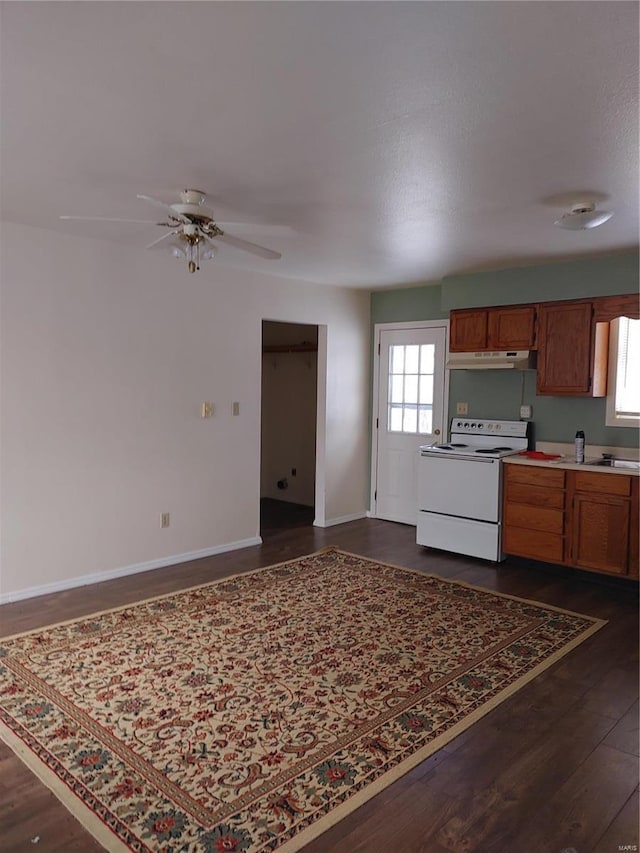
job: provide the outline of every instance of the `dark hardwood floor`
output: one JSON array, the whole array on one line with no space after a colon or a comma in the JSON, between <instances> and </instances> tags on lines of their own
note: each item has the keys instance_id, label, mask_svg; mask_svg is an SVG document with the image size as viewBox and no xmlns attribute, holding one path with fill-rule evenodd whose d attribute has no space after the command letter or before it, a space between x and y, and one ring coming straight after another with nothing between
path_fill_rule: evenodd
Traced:
<instances>
[{"instance_id":1,"label":"dark hardwood floor","mask_svg":"<svg viewBox=\"0 0 640 853\"><path fill-rule=\"evenodd\" d=\"M423 549L415 545L415 528L376 520L362 520L326 529L300 526L287 529L265 526L261 546L0 607L1 634L6 635L123 604L302 555L330 544L359 554L608 619L608 625L417 768L412 770L305 848L305 853L571 853L613 853L638 847L638 592L632 585L597 582L596 578L514 561L496 565ZM5 853L92 853L101 849L47 789L0 742L0 849Z\"/></svg>"},{"instance_id":2,"label":"dark hardwood floor","mask_svg":"<svg viewBox=\"0 0 640 853\"><path fill-rule=\"evenodd\" d=\"M300 527L307 527L313 524L315 513L314 507L267 498L260 498L260 530L262 538L279 530L290 529Z\"/></svg>"}]
</instances>

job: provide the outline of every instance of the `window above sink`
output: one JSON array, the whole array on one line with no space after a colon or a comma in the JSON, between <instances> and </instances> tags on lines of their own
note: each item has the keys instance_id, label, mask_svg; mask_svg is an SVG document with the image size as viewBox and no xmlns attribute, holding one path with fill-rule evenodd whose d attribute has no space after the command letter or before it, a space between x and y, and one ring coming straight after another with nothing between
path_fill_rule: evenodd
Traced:
<instances>
[{"instance_id":1,"label":"window above sink","mask_svg":"<svg viewBox=\"0 0 640 853\"><path fill-rule=\"evenodd\" d=\"M631 427L640 425L640 321L626 317L620 317L610 322L608 371L607 384L606 425Z\"/></svg>"}]
</instances>

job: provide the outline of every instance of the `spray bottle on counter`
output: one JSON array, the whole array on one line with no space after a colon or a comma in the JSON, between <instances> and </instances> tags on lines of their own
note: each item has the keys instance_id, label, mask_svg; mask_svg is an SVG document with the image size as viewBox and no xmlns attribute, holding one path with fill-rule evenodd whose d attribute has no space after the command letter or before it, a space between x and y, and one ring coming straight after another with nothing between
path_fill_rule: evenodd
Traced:
<instances>
[{"instance_id":1,"label":"spray bottle on counter","mask_svg":"<svg viewBox=\"0 0 640 853\"><path fill-rule=\"evenodd\" d=\"M577 430L575 438L575 463L584 463L585 435L583 430Z\"/></svg>"}]
</instances>

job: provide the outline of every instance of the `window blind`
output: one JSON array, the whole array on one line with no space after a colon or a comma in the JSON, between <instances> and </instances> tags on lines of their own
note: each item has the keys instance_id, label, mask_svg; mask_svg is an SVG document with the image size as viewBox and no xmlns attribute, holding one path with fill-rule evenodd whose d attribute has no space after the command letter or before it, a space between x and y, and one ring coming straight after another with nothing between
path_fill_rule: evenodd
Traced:
<instances>
[{"instance_id":1,"label":"window blind","mask_svg":"<svg viewBox=\"0 0 640 853\"><path fill-rule=\"evenodd\" d=\"M618 320L618 351L616 377L615 411L616 417L640 418L640 321L623 317Z\"/></svg>"}]
</instances>

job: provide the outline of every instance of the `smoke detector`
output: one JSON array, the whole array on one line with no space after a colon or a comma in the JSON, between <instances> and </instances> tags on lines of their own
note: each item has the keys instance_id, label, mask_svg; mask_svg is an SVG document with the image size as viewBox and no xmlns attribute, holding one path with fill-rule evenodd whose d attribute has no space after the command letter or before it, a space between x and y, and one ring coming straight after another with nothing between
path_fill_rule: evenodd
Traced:
<instances>
[{"instance_id":1,"label":"smoke detector","mask_svg":"<svg viewBox=\"0 0 640 853\"><path fill-rule=\"evenodd\" d=\"M603 224L612 218L614 212L606 211L596 211L595 202L578 202L573 205L570 211L562 215L554 224L562 228L570 230L582 230L595 228Z\"/></svg>"}]
</instances>

